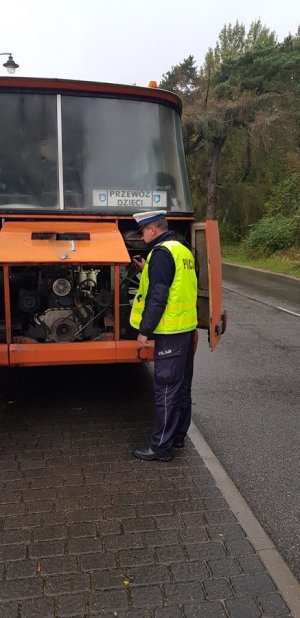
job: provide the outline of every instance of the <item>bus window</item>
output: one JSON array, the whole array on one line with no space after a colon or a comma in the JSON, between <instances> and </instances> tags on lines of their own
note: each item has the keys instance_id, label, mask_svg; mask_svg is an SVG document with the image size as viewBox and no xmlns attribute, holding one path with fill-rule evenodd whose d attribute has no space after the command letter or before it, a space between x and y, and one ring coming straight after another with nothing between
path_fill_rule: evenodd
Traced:
<instances>
[{"instance_id":1,"label":"bus window","mask_svg":"<svg viewBox=\"0 0 300 618\"><path fill-rule=\"evenodd\" d=\"M1 93L0 100L0 209L9 207L16 209L58 208L57 140L57 123L56 96L50 95L33 94Z\"/></svg>"},{"instance_id":2,"label":"bus window","mask_svg":"<svg viewBox=\"0 0 300 618\"><path fill-rule=\"evenodd\" d=\"M192 208L189 191L180 126L179 114L167 106L150 102L107 98L62 96L63 153L64 175L64 201L66 209L81 208L88 210L112 209L119 214L162 206L173 212L191 212ZM145 198L144 191L157 191L157 199L162 198L163 202L151 204ZM110 189L111 198L104 199L102 205L100 196Z\"/></svg>"}]
</instances>

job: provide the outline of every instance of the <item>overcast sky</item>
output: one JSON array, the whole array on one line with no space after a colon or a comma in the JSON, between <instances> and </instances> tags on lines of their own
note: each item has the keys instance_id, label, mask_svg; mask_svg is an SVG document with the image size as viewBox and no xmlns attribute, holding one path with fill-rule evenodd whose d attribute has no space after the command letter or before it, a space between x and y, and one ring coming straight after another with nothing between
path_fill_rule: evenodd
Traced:
<instances>
[{"instance_id":1,"label":"overcast sky","mask_svg":"<svg viewBox=\"0 0 300 618\"><path fill-rule=\"evenodd\" d=\"M201 65L208 47L214 47L220 31L224 24L238 20L248 28L252 21L260 18L263 24L276 31L279 42L290 32L295 35L300 19L299 3L295 0L194 0L88 0L18 0L10 2L2 0L0 14L0 52L12 52L15 60L20 66L16 75L66 78L136 84L146 86L150 80L160 81L162 74L191 54L195 56L197 63ZM1 56L0 75L7 73L1 64L7 60Z\"/></svg>"}]
</instances>

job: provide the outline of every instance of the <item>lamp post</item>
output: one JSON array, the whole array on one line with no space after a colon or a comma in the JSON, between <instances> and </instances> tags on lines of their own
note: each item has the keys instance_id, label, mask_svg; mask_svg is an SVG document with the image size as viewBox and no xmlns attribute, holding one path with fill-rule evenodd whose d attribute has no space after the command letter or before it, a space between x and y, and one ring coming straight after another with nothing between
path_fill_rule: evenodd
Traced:
<instances>
[{"instance_id":1,"label":"lamp post","mask_svg":"<svg viewBox=\"0 0 300 618\"><path fill-rule=\"evenodd\" d=\"M7 70L12 75L19 66L14 60L11 53L0 53L0 55L8 56L8 59L3 65Z\"/></svg>"}]
</instances>

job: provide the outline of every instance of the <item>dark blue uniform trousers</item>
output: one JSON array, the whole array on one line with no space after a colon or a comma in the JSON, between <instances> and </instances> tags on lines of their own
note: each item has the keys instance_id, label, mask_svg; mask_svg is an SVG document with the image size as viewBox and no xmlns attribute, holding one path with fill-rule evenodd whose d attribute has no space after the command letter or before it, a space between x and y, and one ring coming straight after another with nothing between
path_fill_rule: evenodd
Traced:
<instances>
[{"instance_id":1,"label":"dark blue uniform trousers","mask_svg":"<svg viewBox=\"0 0 300 618\"><path fill-rule=\"evenodd\" d=\"M154 374L155 421L151 436L150 445L153 451L159 455L170 455L173 443L183 441L187 433L191 419L191 389L193 373L194 351L194 340L195 330L190 332L168 335L155 335Z\"/></svg>"}]
</instances>

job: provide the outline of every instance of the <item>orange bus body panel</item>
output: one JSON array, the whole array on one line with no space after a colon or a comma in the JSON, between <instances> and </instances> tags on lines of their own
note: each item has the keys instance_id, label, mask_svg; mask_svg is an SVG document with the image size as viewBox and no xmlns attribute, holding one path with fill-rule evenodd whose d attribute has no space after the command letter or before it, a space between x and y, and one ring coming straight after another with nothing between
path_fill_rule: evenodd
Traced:
<instances>
[{"instance_id":1,"label":"orange bus body panel","mask_svg":"<svg viewBox=\"0 0 300 618\"><path fill-rule=\"evenodd\" d=\"M115 223L100 223L56 221L52 222L38 221L40 222L6 222L0 233L0 264L13 264L60 263L64 260L68 263L84 264L111 263L130 263L130 258L123 239ZM78 233L86 232L90 234L90 240L74 240L75 250L72 249L70 240L55 240L55 233ZM32 240L32 232L53 233L54 239Z\"/></svg>"},{"instance_id":2,"label":"orange bus body panel","mask_svg":"<svg viewBox=\"0 0 300 618\"><path fill-rule=\"evenodd\" d=\"M219 234L218 227L218 221L206 221L205 226L206 230L207 256L208 260L209 288L210 310L210 325L209 329L210 333L210 346L213 351L218 344L221 334L218 334L218 327L220 323L222 314L222 276L221 255Z\"/></svg>"},{"instance_id":3,"label":"orange bus body panel","mask_svg":"<svg viewBox=\"0 0 300 618\"><path fill-rule=\"evenodd\" d=\"M0 344L0 366L6 366L9 364L8 355L8 346L5 344Z\"/></svg>"},{"instance_id":4,"label":"orange bus body panel","mask_svg":"<svg viewBox=\"0 0 300 618\"><path fill-rule=\"evenodd\" d=\"M87 364L120 363L121 362L127 363L140 361L137 341L130 341L114 341L63 343L37 343L11 344L9 348L10 366L29 366ZM143 360L152 360L153 356L154 342L151 342L148 348L143 348Z\"/></svg>"}]
</instances>

